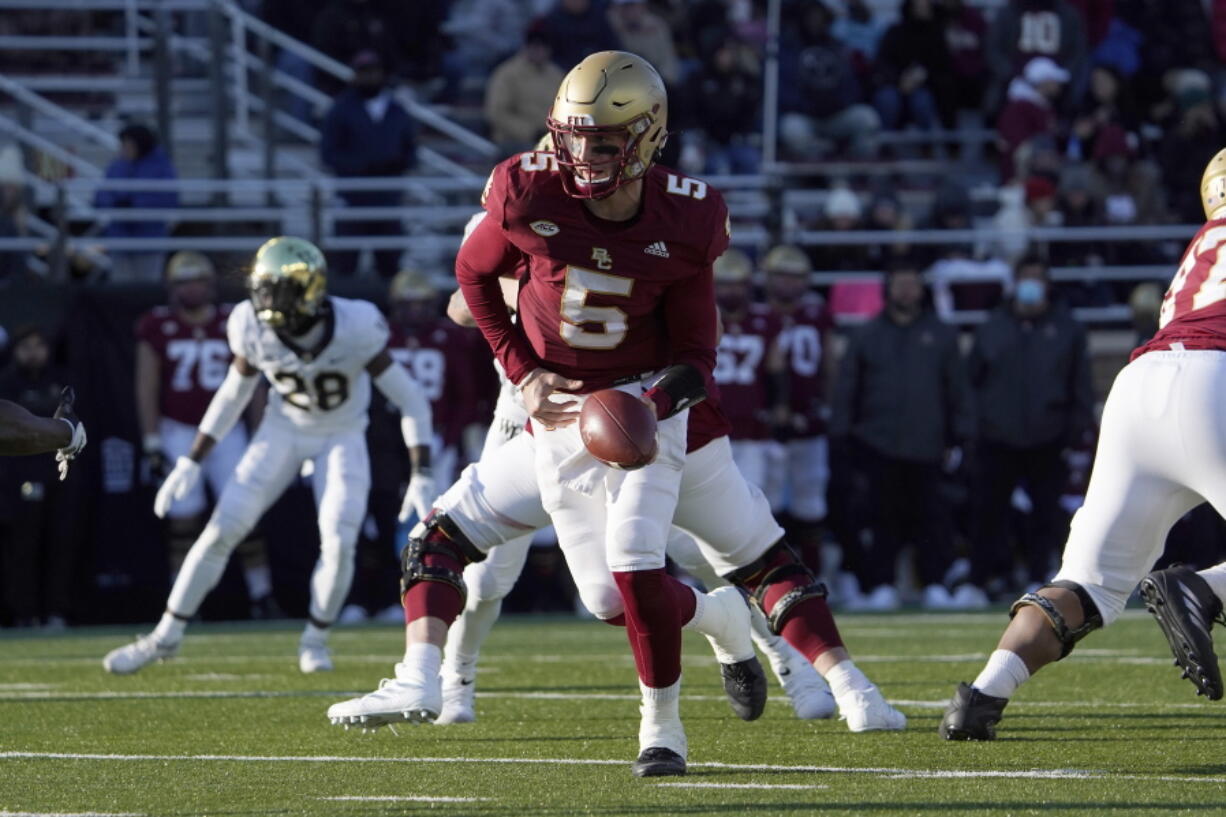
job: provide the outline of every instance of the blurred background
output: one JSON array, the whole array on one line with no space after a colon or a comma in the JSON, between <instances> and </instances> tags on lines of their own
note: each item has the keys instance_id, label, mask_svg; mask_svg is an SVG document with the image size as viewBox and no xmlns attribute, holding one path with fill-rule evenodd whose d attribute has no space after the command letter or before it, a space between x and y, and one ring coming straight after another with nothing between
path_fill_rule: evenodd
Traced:
<instances>
[{"instance_id":1,"label":"blurred background","mask_svg":"<svg viewBox=\"0 0 1226 817\"><path fill-rule=\"evenodd\" d=\"M738 462L768 478L789 455L822 460L771 496L790 533L847 609L983 607L1047 578L1090 469L1097 407L1132 348L1156 329L1161 295L1203 218L1197 186L1206 161L1226 143L1226 5L1209 0L331 0L0 0L0 395L49 415L60 383L74 384L91 443L66 483L55 482L50 457L0 460L0 626L57 626L156 619L175 569L221 483L166 524L152 516L152 497L167 464L165 419L191 428L229 361L212 306L242 299L245 264L270 235L308 237L328 254L330 292L376 301L399 328L392 343L435 402L439 452L452 473L477 454L498 387L482 340L445 323L455 251L492 165L536 143L561 76L589 52L621 47L651 60L670 88L670 132L662 163L715 184L729 201L735 257L720 272L731 339L721 349L722 383L753 387L729 400L750 422L738 424ZM200 615L209 619L303 614L317 546L309 488L297 483L270 511ZM347 621L385 614L398 621L395 511L408 473L393 414L375 398L370 431L375 482ZM905 303L911 274L918 276L923 317L955 340L936 370L920 355L885 355L874 329ZM546 534L507 610L573 610L573 587ZM816 344L780 370L748 356L755 331L778 344L798 304L815 314ZM1178 525L1168 555L1208 565L1221 554L1221 520L1201 508ZM902 381L933 399L940 412L916 414L904 399L886 416L866 416L865 391ZM782 404L772 382L817 382L803 406ZM905 341L922 351L940 332ZM773 315L759 327L737 312Z\"/></svg>"}]
</instances>

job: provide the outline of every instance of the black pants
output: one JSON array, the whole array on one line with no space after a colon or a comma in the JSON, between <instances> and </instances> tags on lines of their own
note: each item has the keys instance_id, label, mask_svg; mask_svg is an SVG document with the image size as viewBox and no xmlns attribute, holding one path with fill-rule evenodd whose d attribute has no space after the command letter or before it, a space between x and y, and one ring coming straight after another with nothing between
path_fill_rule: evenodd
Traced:
<instances>
[{"instance_id":1,"label":"black pants","mask_svg":"<svg viewBox=\"0 0 1226 817\"><path fill-rule=\"evenodd\" d=\"M71 611L71 594L78 532L70 494L75 494L72 484L58 481L54 463L50 456L11 458L5 465L3 488L6 494L5 506L11 510L6 521L0 523L0 562L2 566L4 602L14 619L23 623L35 623L38 618L54 615L66 617Z\"/></svg>"},{"instance_id":2,"label":"black pants","mask_svg":"<svg viewBox=\"0 0 1226 817\"><path fill-rule=\"evenodd\" d=\"M1009 580L1014 560L1012 541L1016 539L1024 556L1030 582L1046 582L1051 576L1051 558L1067 537L1069 519L1059 503L1068 478L1060 442L1020 448L984 440L978 444L975 491L978 495L977 507L978 529L973 551L971 581L981 586L994 578ZM1032 510L1021 527L1011 523L1016 518L1011 501L1015 488L1021 485L1032 502Z\"/></svg>"},{"instance_id":3,"label":"black pants","mask_svg":"<svg viewBox=\"0 0 1226 817\"><path fill-rule=\"evenodd\" d=\"M897 556L908 543L914 546L917 577L922 585L940 583L950 563L950 524L947 503L941 491L942 471L939 462L915 462L889 457L865 446L857 446L858 456L866 478L869 495L871 542L862 544L853 563L860 585L866 592L879 585L895 583Z\"/></svg>"},{"instance_id":4,"label":"black pants","mask_svg":"<svg viewBox=\"0 0 1226 817\"><path fill-rule=\"evenodd\" d=\"M357 236L399 236L403 234L403 228L399 220L361 221L340 220L336 222L336 235L340 237ZM398 271L399 261L402 251L398 249L379 249L373 251L374 264L379 275L390 280ZM339 276L349 276L356 273L360 252L356 250L338 250L330 252L330 266Z\"/></svg>"}]
</instances>

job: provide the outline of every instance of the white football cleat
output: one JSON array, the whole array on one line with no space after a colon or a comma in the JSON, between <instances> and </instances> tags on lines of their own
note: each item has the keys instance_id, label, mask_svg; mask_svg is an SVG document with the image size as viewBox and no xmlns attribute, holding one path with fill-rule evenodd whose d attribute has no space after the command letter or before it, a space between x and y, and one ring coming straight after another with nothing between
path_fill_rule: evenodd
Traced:
<instances>
[{"instance_id":1,"label":"white football cleat","mask_svg":"<svg viewBox=\"0 0 1226 817\"><path fill-rule=\"evenodd\" d=\"M138 637L134 642L111 651L103 658L103 665L106 671L115 674L133 674L152 662L172 657L179 651L180 642L166 644L159 642L152 633Z\"/></svg>"},{"instance_id":2,"label":"white football cleat","mask_svg":"<svg viewBox=\"0 0 1226 817\"><path fill-rule=\"evenodd\" d=\"M323 643L300 643L298 650L298 660L300 671L305 674L330 671L334 669L330 651Z\"/></svg>"},{"instance_id":3,"label":"white football cleat","mask_svg":"<svg viewBox=\"0 0 1226 817\"><path fill-rule=\"evenodd\" d=\"M851 732L880 731L897 731L905 729L907 720L905 715L890 705L884 698L876 686L871 686L865 690L853 690L837 698L841 719L846 721L848 728Z\"/></svg>"},{"instance_id":4,"label":"white football cleat","mask_svg":"<svg viewBox=\"0 0 1226 817\"><path fill-rule=\"evenodd\" d=\"M443 677L442 688L442 710L434 723L439 725L475 722L475 679L467 678L457 674L448 674Z\"/></svg>"},{"instance_id":5,"label":"white football cleat","mask_svg":"<svg viewBox=\"0 0 1226 817\"><path fill-rule=\"evenodd\" d=\"M802 720L830 718L836 711L837 705L830 687L804 655L780 637L772 649L765 650L773 672L790 701L797 717Z\"/></svg>"},{"instance_id":6,"label":"white football cleat","mask_svg":"<svg viewBox=\"0 0 1226 817\"><path fill-rule=\"evenodd\" d=\"M436 720L442 708L441 679L437 675L430 679L423 679L420 672L402 663L395 666L396 679L382 679L378 689L369 694L330 706L327 715L333 725L371 729L400 722L425 723Z\"/></svg>"}]
</instances>

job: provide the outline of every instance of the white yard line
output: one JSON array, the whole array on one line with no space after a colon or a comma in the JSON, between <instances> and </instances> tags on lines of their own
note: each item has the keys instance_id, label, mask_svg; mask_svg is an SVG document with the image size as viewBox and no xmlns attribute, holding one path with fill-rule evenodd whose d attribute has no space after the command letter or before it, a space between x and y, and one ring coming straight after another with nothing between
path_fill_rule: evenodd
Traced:
<instances>
[{"instance_id":1,"label":"white yard line","mask_svg":"<svg viewBox=\"0 0 1226 817\"><path fill-rule=\"evenodd\" d=\"M768 764L746 764L715 762L696 762L688 764L692 768L705 768L744 772L762 771L794 773L841 774L868 774L894 779L921 778L925 779L966 778L1085 780L1132 780L1152 782L1182 782L1226 785L1226 776L1130 775L1101 770L1055 769L1039 769L1008 771L968 770L933 770L886 767L850 767ZM321 756L182 755L70 753L0 751L0 760L17 759L83 760L90 761L147 761L311 763L363 763L424 764L446 763L578 766L626 766L626 760L561 758L388 757ZM10 817L0 811L0 817Z\"/></svg>"},{"instance_id":2,"label":"white yard line","mask_svg":"<svg viewBox=\"0 0 1226 817\"><path fill-rule=\"evenodd\" d=\"M830 789L828 785L788 784L735 783L708 782L668 782L655 784L660 787L703 789L739 789L762 790L805 790Z\"/></svg>"},{"instance_id":3,"label":"white yard line","mask_svg":"<svg viewBox=\"0 0 1226 817\"><path fill-rule=\"evenodd\" d=\"M329 801L385 802L415 802L438 803L465 803L486 801L490 798L446 796L406 796L334 796L318 797L314 799Z\"/></svg>"},{"instance_id":4,"label":"white yard line","mask_svg":"<svg viewBox=\"0 0 1226 817\"><path fill-rule=\"evenodd\" d=\"M0 703L26 701L176 699L240 699L319 698L345 699L361 695L370 690L233 690L97 691L31 690L27 691L0 692ZM1116 702L1096 700L1062 701L1030 701L1022 699L1011 702L1011 711L1026 709L1117 709L1122 710L1143 709L1158 712L1177 710L1208 710L1205 702ZM502 699L513 700L568 701L639 701L641 696L630 693L589 693L534 691L477 692L477 698L484 700ZM949 699L904 699L890 698L892 705L918 709L943 709L949 704ZM727 698L720 694L682 694L681 700L700 702L723 701ZM769 700L780 706L788 706L788 699L781 695L772 695Z\"/></svg>"},{"instance_id":5,"label":"white yard line","mask_svg":"<svg viewBox=\"0 0 1226 817\"><path fill-rule=\"evenodd\" d=\"M84 812L63 813L57 812L16 812L0 810L0 817L145 817L145 815L138 813L118 813Z\"/></svg>"}]
</instances>

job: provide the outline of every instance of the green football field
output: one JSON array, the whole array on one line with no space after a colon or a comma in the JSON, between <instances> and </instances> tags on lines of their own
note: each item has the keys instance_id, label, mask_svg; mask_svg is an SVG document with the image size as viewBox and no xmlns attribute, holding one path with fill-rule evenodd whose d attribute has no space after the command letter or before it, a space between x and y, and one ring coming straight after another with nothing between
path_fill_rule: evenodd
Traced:
<instances>
[{"instance_id":1,"label":"green football field","mask_svg":"<svg viewBox=\"0 0 1226 817\"><path fill-rule=\"evenodd\" d=\"M842 616L843 635L861 665L910 719L907 732L852 735L839 721L798 722L776 688L762 720L746 724L733 718L719 688L717 671L704 641L687 633L682 708L690 743L688 776L647 781L631 777L637 720L635 675L622 630L567 618L512 618L498 625L485 651L476 724L387 728L371 734L330 726L323 713L331 702L372 690L402 652L402 632L394 626L345 627L335 634L336 672L305 677L296 670L297 625L193 627L179 658L128 677L109 677L99 665L102 654L132 636L130 630L83 629L56 636L0 634L0 815L465 815L1008 814L1226 814L1226 703L1208 703L1177 675L1158 629L1142 611L1132 613L1026 685L1007 711L998 741L984 744L947 743L936 736L936 723L955 682L973 679L1004 623L1004 614Z\"/></svg>"}]
</instances>

